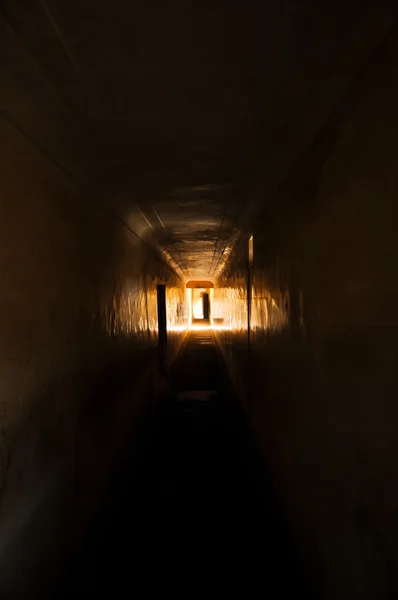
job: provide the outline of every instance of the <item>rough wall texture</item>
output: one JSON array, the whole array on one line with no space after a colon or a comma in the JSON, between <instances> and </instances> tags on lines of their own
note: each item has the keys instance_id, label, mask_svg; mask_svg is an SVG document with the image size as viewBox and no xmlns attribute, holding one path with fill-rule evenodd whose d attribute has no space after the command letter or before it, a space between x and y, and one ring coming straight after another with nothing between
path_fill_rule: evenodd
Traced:
<instances>
[{"instance_id":1,"label":"rough wall texture","mask_svg":"<svg viewBox=\"0 0 398 600\"><path fill-rule=\"evenodd\" d=\"M0 160L1 168L0 233L0 310L2 317L0 340L0 561L9 553L9 543L14 540L66 471L72 472L75 496L94 495L106 475L108 463L117 450L137 411L150 382L155 383L157 370L157 328L156 283L166 280L168 291L169 360L174 357L182 340L185 317L185 290L181 281L156 258L142 242L100 208L93 198L86 197L78 187L25 136L5 119L0 124Z\"/></svg>"},{"instance_id":2,"label":"rough wall texture","mask_svg":"<svg viewBox=\"0 0 398 600\"><path fill-rule=\"evenodd\" d=\"M224 313L226 329L218 331L219 339L286 511L319 598L395 598L398 593L398 494L397 315L398 287L396 275L398 254L397 225L398 157L398 35L392 37L358 80L350 96L309 150L254 229L254 258L250 352L247 341L247 266L245 245L238 249L215 290L215 306Z\"/></svg>"},{"instance_id":3,"label":"rough wall texture","mask_svg":"<svg viewBox=\"0 0 398 600\"><path fill-rule=\"evenodd\" d=\"M133 227L131 214L117 214L108 208L116 193L103 174L92 167L101 159L100 145L88 125L79 118L50 82L46 72L6 22L0 16L0 43L2 59L0 74L1 111L0 116L0 309L2 317L0 348L0 597L33 597L32 579L42 580L51 574L49 559L68 537L78 533L97 503L113 458L136 421L137 414L157 383L157 320L156 283L167 283L169 342L169 363L173 359L184 336L185 316L185 292L180 281L128 227ZM46 569L41 572L34 560L35 556L47 558ZM45 51L51 63L57 53ZM31 31L35 30L34 20L28 20ZM39 35L40 44L49 38Z\"/></svg>"}]
</instances>

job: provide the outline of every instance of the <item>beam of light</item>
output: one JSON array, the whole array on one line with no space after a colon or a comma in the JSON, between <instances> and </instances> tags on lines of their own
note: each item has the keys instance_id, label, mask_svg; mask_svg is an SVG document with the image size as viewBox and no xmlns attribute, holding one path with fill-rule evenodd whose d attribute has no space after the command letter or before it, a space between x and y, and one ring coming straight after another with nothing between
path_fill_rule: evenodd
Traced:
<instances>
[{"instance_id":1,"label":"beam of light","mask_svg":"<svg viewBox=\"0 0 398 600\"><path fill-rule=\"evenodd\" d=\"M174 331L172 332L183 331L188 330L189 328L187 324L183 325L170 325L167 327L167 331Z\"/></svg>"},{"instance_id":2,"label":"beam of light","mask_svg":"<svg viewBox=\"0 0 398 600\"><path fill-rule=\"evenodd\" d=\"M213 330L221 330L219 331L225 330L229 330L233 329L229 326L223 325L217 325L211 324L205 323L207 324L193 324L190 329L194 331Z\"/></svg>"},{"instance_id":3,"label":"beam of light","mask_svg":"<svg viewBox=\"0 0 398 600\"><path fill-rule=\"evenodd\" d=\"M231 326L223 325L214 325L213 324L212 329L216 330L225 331L231 331L232 329L232 327Z\"/></svg>"},{"instance_id":4,"label":"beam of light","mask_svg":"<svg viewBox=\"0 0 398 600\"><path fill-rule=\"evenodd\" d=\"M190 326L192 331L198 331L211 330L214 328L209 324L203 325L195 324Z\"/></svg>"}]
</instances>

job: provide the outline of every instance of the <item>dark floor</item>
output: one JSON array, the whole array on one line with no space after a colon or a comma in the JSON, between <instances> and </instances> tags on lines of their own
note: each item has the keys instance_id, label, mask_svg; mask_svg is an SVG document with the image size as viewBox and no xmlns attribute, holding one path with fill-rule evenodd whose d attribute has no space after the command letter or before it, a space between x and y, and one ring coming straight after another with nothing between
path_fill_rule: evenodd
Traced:
<instances>
[{"instance_id":1,"label":"dark floor","mask_svg":"<svg viewBox=\"0 0 398 600\"><path fill-rule=\"evenodd\" d=\"M238 591L248 597L282 598L304 594L294 558L266 485L261 466L253 450L245 420L226 383L224 367L220 359L210 330L192 331L184 349L172 372L170 393L155 416L148 418L140 440L132 449L119 471L101 517L95 525L62 584L62 597L69 598L82 594L94 595L111 592L113 597L149 597L155 594L192 597L199 593L228 595Z\"/></svg>"}]
</instances>

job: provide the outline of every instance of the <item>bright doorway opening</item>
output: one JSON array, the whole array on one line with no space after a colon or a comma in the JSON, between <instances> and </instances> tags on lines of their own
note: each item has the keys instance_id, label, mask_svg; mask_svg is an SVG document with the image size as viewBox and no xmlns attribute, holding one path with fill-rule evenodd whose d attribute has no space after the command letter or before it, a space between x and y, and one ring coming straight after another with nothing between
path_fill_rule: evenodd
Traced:
<instances>
[{"instance_id":1,"label":"bright doorway opening","mask_svg":"<svg viewBox=\"0 0 398 600\"><path fill-rule=\"evenodd\" d=\"M211 327L211 309L214 284L210 281L191 281L187 283L187 292L189 305L190 325L192 327Z\"/></svg>"}]
</instances>

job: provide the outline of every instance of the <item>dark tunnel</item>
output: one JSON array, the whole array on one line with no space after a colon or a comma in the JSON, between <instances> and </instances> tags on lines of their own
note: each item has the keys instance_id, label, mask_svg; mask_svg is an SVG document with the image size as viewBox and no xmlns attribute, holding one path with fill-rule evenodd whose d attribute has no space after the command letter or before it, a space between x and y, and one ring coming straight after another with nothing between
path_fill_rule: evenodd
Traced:
<instances>
[{"instance_id":1,"label":"dark tunnel","mask_svg":"<svg viewBox=\"0 0 398 600\"><path fill-rule=\"evenodd\" d=\"M389 0L266 0L201 0L1 0L0 5L0 315L0 598L9 600L109 596L208 595L335 600L385 600L398 598L398 274L398 4Z\"/></svg>"}]
</instances>

